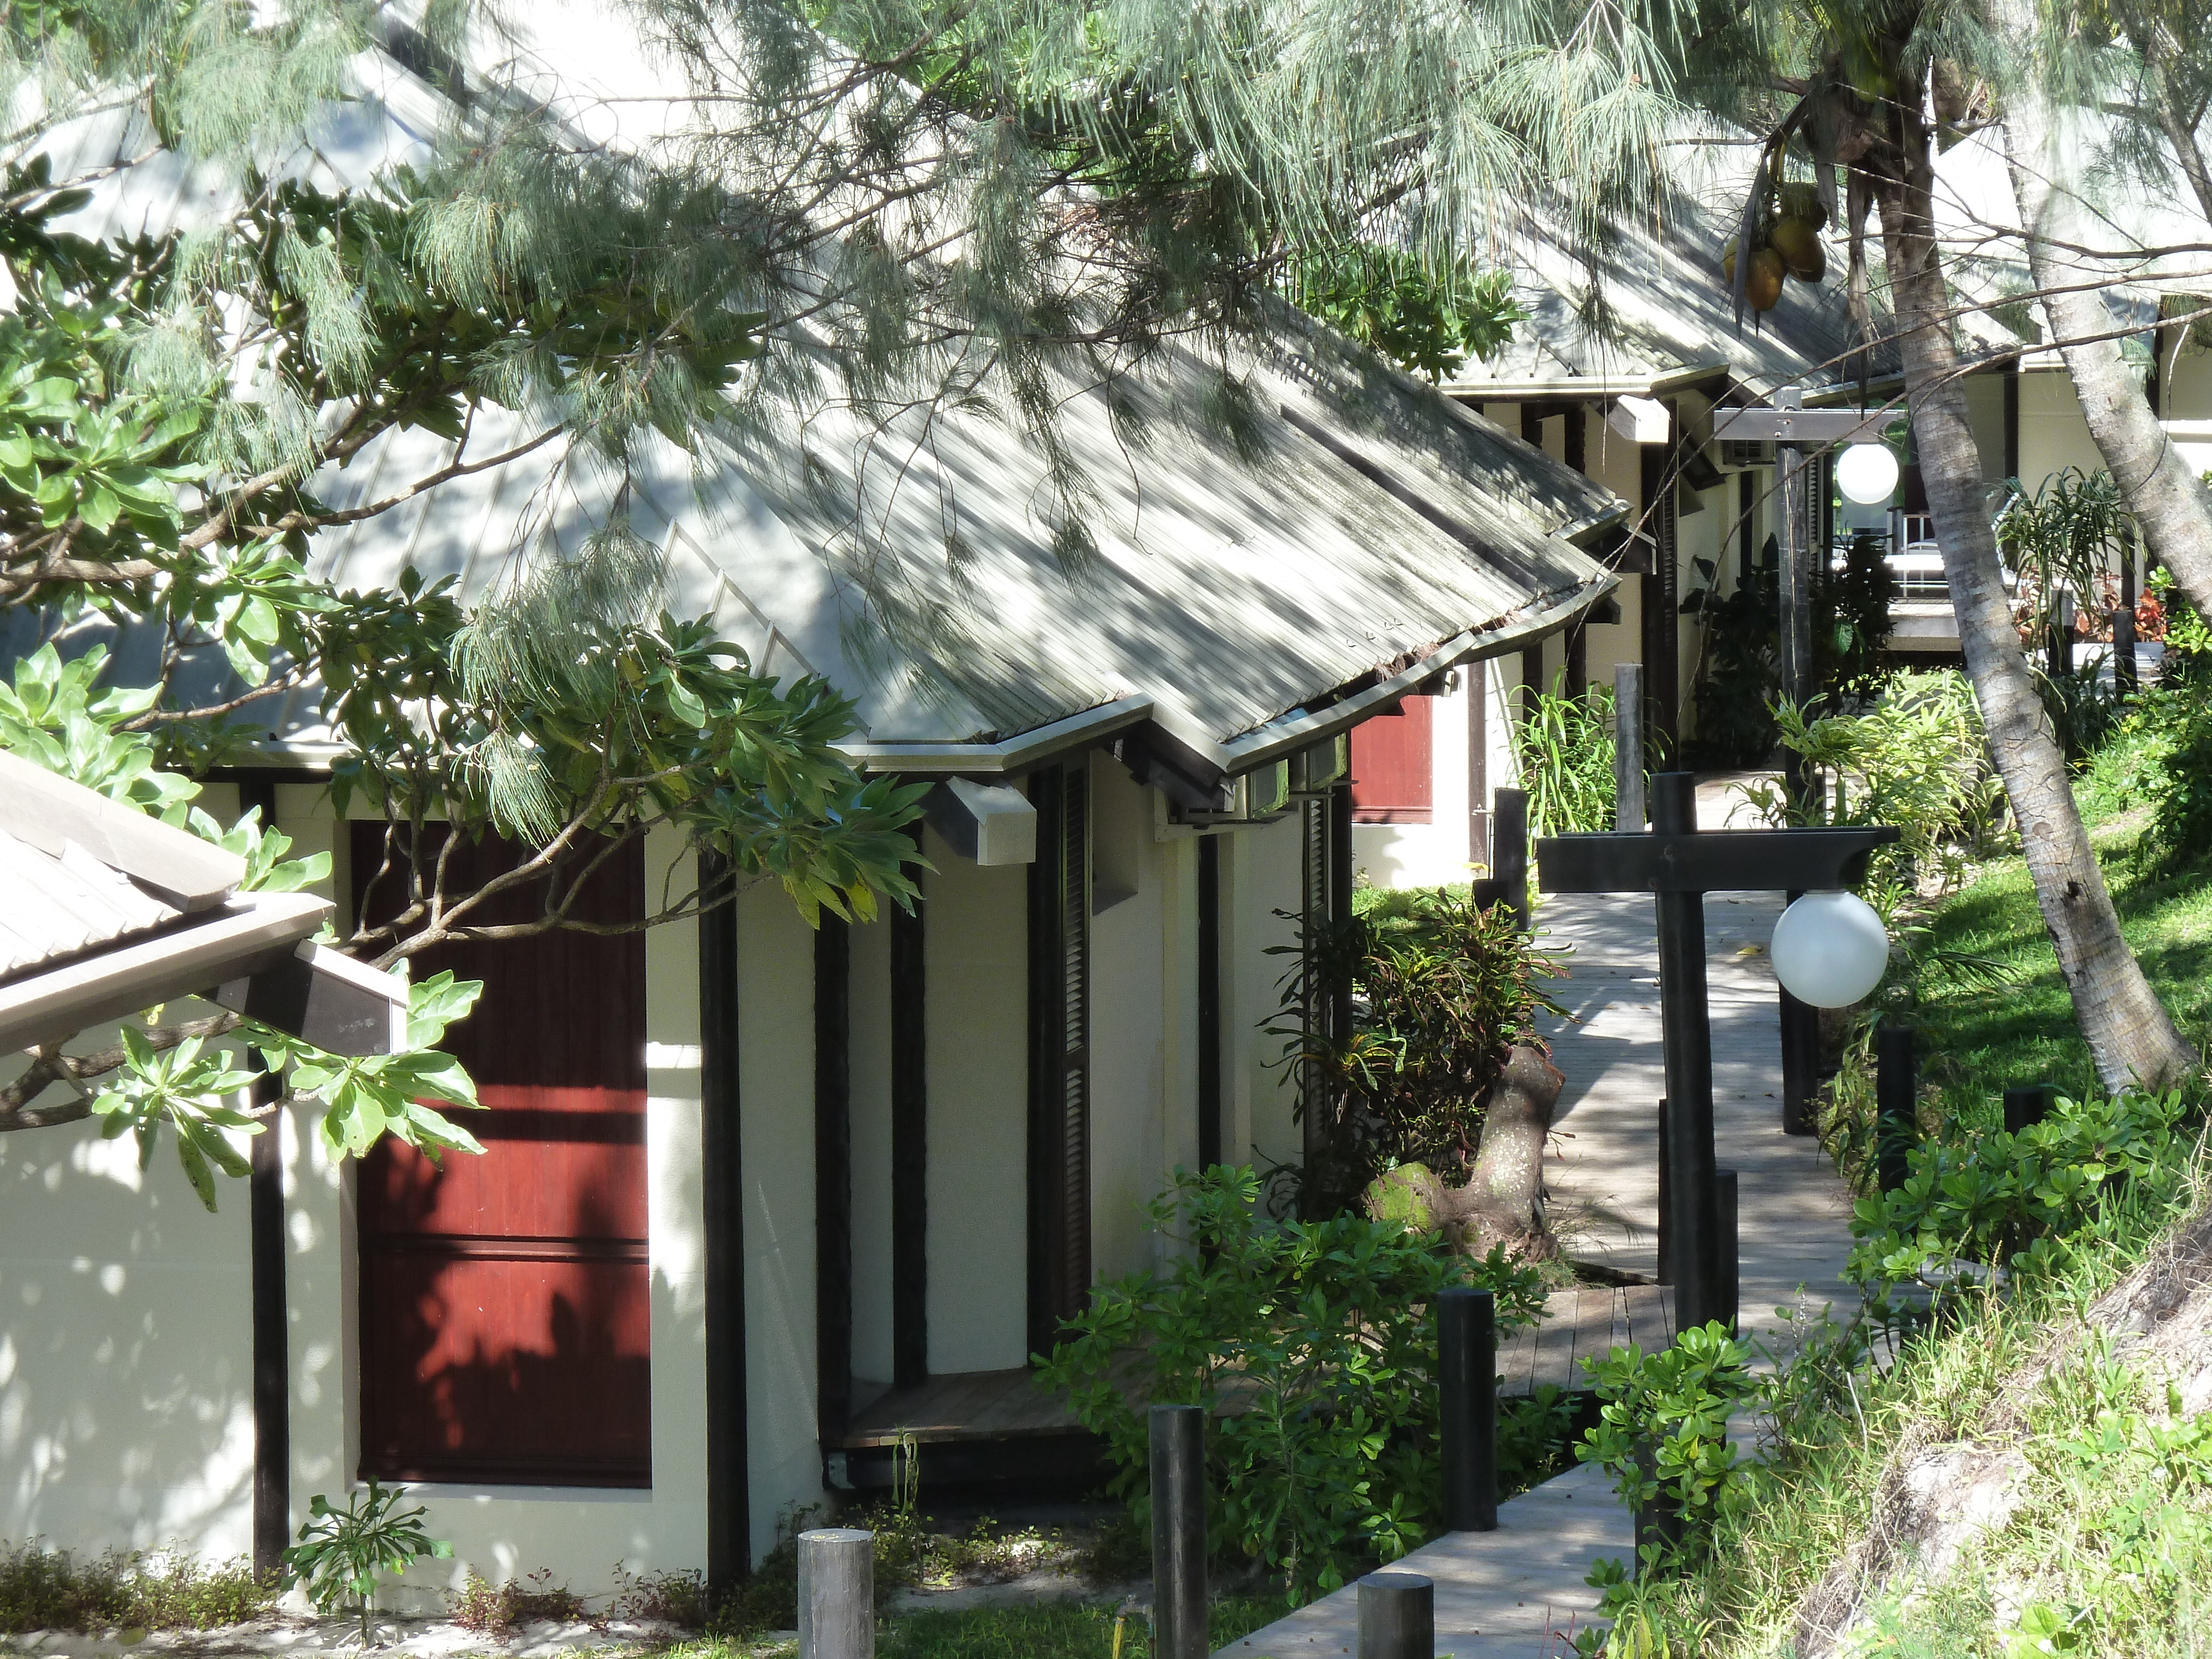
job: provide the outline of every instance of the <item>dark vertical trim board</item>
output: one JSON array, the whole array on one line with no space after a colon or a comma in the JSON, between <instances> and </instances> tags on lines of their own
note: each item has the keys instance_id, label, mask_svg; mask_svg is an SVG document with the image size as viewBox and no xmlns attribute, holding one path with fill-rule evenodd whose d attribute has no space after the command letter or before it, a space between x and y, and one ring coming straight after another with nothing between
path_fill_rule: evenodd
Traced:
<instances>
[{"instance_id":1,"label":"dark vertical trim board","mask_svg":"<svg viewBox=\"0 0 2212 1659\"><path fill-rule=\"evenodd\" d=\"M1755 518L1759 493L1757 474L1750 469L1739 473L1737 530L1739 543L1739 586L1747 590L1753 580L1757 549Z\"/></svg>"},{"instance_id":2,"label":"dark vertical trim board","mask_svg":"<svg viewBox=\"0 0 2212 1659\"><path fill-rule=\"evenodd\" d=\"M2021 369L2018 356L2008 360L2002 371L2002 430L2003 476L2006 480L2017 478L2020 468L2021 387Z\"/></svg>"},{"instance_id":3,"label":"dark vertical trim board","mask_svg":"<svg viewBox=\"0 0 2212 1659\"><path fill-rule=\"evenodd\" d=\"M1680 675L1676 559L1676 513L1670 444L1644 446L1639 452L1641 527L1651 539L1651 571L1640 577L1642 645L1652 726L1668 745L1663 753L1669 753L1679 728ZM1674 404L1668 403L1670 438L1674 429Z\"/></svg>"},{"instance_id":4,"label":"dark vertical trim board","mask_svg":"<svg viewBox=\"0 0 2212 1659\"><path fill-rule=\"evenodd\" d=\"M1028 921L1030 1036L1029 1336L1032 1354L1048 1352L1060 1322L1086 1305L1090 1282L1089 923L1091 912L1087 759L1031 774L1030 796L1038 812L1038 856L1030 869Z\"/></svg>"},{"instance_id":5,"label":"dark vertical trim board","mask_svg":"<svg viewBox=\"0 0 2212 1659\"><path fill-rule=\"evenodd\" d=\"M892 1330L894 1383L902 1387L916 1385L928 1376L927 1302L928 1288L927 1008L926 985L926 902L918 897L911 912L895 907L890 912L890 1005ZM917 870L915 878L927 891L926 874Z\"/></svg>"},{"instance_id":6,"label":"dark vertical trim board","mask_svg":"<svg viewBox=\"0 0 2212 1659\"><path fill-rule=\"evenodd\" d=\"M719 1603L750 1573L751 1564L742 1130L739 1063L738 927L733 902L702 912L698 923L702 1123L702 1172L707 1410L707 1574L710 1601ZM700 890L710 894L730 884L727 865L718 854L701 854Z\"/></svg>"},{"instance_id":7,"label":"dark vertical trim board","mask_svg":"<svg viewBox=\"0 0 2212 1659\"><path fill-rule=\"evenodd\" d=\"M279 1107L250 1143L249 1194L250 1314L254 1432L252 1534L254 1571L258 1577L282 1571L281 1554L289 1543L290 1449L289 1408L289 1322L282 1151L283 1110ZM275 825L275 787L267 778L240 779L237 786L241 813L258 807L264 830ZM256 1103L272 1106L282 1099L282 1085L271 1077L256 1086Z\"/></svg>"},{"instance_id":8,"label":"dark vertical trim board","mask_svg":"<svg viewBox=\"0 0 2212 1659\"><path fill-rule=\"evenodd\" d=\"M850 926L842 919L824 914L814 942L817 1431L825 1444L838 1443L849 1425L853 1389L853 1164L850 1104Z\"/></svg>"},{"instance_id":9,"label":"dark vertical trim board","mask_svg":"<svg viewBox=\"0 0 2212 1659\"><path fill-rule=\"evenodd\" d=\"M1196 959L1197 1066L1196 1092L1199 1164L1207 1169L1224 1163L1225 1135L1222 1048L1221 923L1220 878L1221 836L1208 835L1200 836L1197 848L1195 952Z\"/></svg>"}]
</instances>

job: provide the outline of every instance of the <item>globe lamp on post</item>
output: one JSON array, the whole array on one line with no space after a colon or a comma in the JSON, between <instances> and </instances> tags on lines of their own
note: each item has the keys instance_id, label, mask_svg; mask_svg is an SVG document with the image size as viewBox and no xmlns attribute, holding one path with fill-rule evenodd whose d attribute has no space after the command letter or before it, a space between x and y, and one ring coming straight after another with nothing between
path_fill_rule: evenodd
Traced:
<instances>
[{"instance_id":1,"label":"globe lamp on post","mask_svg":"<svg viewBox=\"0 0 2212 1659\"><path fill-rule=\"evenodd\" d=\"M1879 915L1862 899L1846 891L1809 891L1790 904L1776 924L1770 949L1773 968L1783 987L1801 1001L1817 1007L1839 1008L1855 1005L1873 991L1881 978L1888 962L1889 939Z\"/></svg>"},{"instance_id":2,"label":"globe lamp on post","mask_svg":"<svg viewBox=\"0 0 2212 1659\"><path fill-rule=\"evenodd\" d=\"M1838 458L1835 468L1836 483L1848 499L1861 505L1884 505L1891 500L1900 475L1897 457L1886 443L1862 442L1850 445Z\"/></svg>"}]
</instances>

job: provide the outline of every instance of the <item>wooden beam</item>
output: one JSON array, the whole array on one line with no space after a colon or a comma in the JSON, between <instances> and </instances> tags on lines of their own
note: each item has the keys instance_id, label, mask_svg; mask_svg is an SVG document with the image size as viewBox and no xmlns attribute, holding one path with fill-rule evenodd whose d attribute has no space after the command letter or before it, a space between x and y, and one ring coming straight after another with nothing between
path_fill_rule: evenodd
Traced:
<instances>
[{"instance_id":1,"label":"wooden beam","mask_svg":"<svg viewBox=\"0 0 2212 1659\"><path fill-rule=\"evenodd\" d=\"M1207 1169L1224 1162L1224 1126L1222 1038L1220 836L1203 836L1198 839L1196 887L1197 1100L1199 1164Z\"/></svg>"},{"instance_id":2,"label":"wooden beam","mask_svg":"<svg viewBox=\"0 0 2212 1659\"><path fill-rule=\"evenodd\" d=\"M892 1301L893 1380L895 1386L913 1386L928 1376L927 1066L925 901L918 898L911 913L895 906L890 910Z\"/></svg>"},{"instance_id":3,"label":"wooden beam","mask_svg":"<svg viewBox=\"0 0 2212 1659\"><path fill-rule=\"evenodd\" d=\"M1714 439L1787 443L1810 447L1855 442L1881 442L1888 427L1906 416L1902 410L1888 409L1864 411L1844 410L1718 409L1712 410Z\"/></svg>"},{"instance_id":4,"label":"wooden beam","mask_svg":"<svg viewBox=\"0 0 2212 1659\"><path fill-rule=\"evenodd\" d=\"M706 1388L707 1584L710 1604L718 1606L751 1571L743 1177L739 1061L738 932L734 903L704 911L698 923L702 1109L702 1213ZM726 889L731 879L726 862L715 854L700 854L701 891Z\"/></svg>"},{"instance_id":5,"label":"wooden beam","mask_svg":"<svg viewBox=\"0 0 2212 1659\"><path fill-rule=\"evenodd\" d=\"M815 1114L817 1432L825 1447L840 1443L849 1425L853 1395L853 1165L850 1094L850 925L825 913L815 939Z\"/></svg>"},{"instance_id":6,"label":"wooden beam","mask_svg":"<svg viewBox=\"0 0 2212 1659\"><path fill-rule=\"evenodd\" d=\"M289 1321L282 1140L285 1115L279 1109L249 1143L249 1200L250 1316L254 1437L251 1553L257 1577L282 1572L282 1552L290 1544L290 1443L289 1404ZM241 811L258 807L264 830L275 823L275 786L264 780L238 785ZM266 1106L282 1100L282 1083L272 1075L256 1086L256 1101Z\"/></svg>"}]
</instances>

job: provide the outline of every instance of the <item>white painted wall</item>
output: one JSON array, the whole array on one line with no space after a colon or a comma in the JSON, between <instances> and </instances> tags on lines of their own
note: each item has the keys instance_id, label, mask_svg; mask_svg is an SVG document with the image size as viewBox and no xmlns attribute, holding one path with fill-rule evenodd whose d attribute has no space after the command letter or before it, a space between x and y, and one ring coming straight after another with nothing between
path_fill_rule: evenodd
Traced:
<instances>
[{"instance_id":1,"label":"white painted wall","mask_svg":"<svg viewBox=\"0 0 2212 1659\"><path fill-rule=\"evenodd\" d=\"M1094 879L1091 1029L1092 1267L1100 1280L1160 1267L1163 1258L1142 1211L1163 1189L1175 1162L1195 1162L1194 993L1188 928L1194 926L1194 896L1182 869L1185 857L1194 858L1194 837L1160 841L1155 791L1136 783L1119 762L1101 752L1091 763ZM1171 1094L1186 1106L1171 1128L1167 1102ZM1177 1069L1191 1072L1188 1089L1178 1087ZM1186 1030L1182 1017L1187 1002L1193 1025Z\"/></svg>"},{"instance_id":2,"label":"white painted wall","mask_svg":"<svg viewBox=\"0 0 2212 1659\"><path fill-rule=\"evenodd\" d=\"M1286 1067L1279 1065L1283 1041L1263 1032L1283 1000L1279 981L1292 965L1291 957L1266 954L1270 948L1295 945L1298 930L1294 917L1303 901L1300 820L1296 813L1272 823L1240 830L1228 840L1224 853L1224 1060L1230 1067L1232 1112L1237 1162L1249 1163L1263 1175L1273 1165L1300 1163L1303 1132L1292 1115L1297 1096Z\"/></svg>"},{"instance_id":3,"label":"white painted wall","mask_svg":"<svg viewBox=\"0 0 2212 1659\"><path fill-rule=\"evenodd\" d=\"M102 1142L91 1124L0 1138L0 1537L42 1539L82 1551L181 1544L212 1558L234 1557L250 1547L252 1442L247 1196L244 1182L224 1183L211 1217L186 1185L167 1144L143 1172L130 1142ZM617 1557L635 1569L698 1566L704 1559L704 1374L698 1177L699 1084L696 1065L650 1072L647 1114L655 1486L648 1492L420 1485L434 1534L453 1540L455 1560L426 1565L410 1577L415 1601L474 1570L495 1581L544 1567L580 1593L606 1591ZM317 1492L343 1500L356 1463L354 1331L356 1297L350 1172L327 1158L308 1116L295 1110L280 1121L285 1188L295 1526ZM648 936L648 1040L679 1060L698 1046L695 931L679 925ZM319 787L280 787L276 819L302 853L331 847L336 826ZM649 880L666 866L672 842L648 848ZM778 1465L756 1454L756 1480L779 1478ZM210 809L230 811L231 802L210 791Z\"/></svg>"},{"instance_id":4,"label":"white painted wall","mask_svg":"<svg viewBox=\"0 0 2212 1659\"><path fill-rule=\"evenodd\" d=\"M817 1408L814 1145L813 934L779 886L762 882L738 900L738 1043L743 1154L750 1493L754 1552L766 1553L786 1516L822 1500ZM703 1463L704 1419L689 1455Z\"/></svg>"},{"instance_id":5,"label":"white painted wall","mask_svg":"<svg viewBox=\"0 0 2212 1659\"><path fill-rule=\"evenodd\" d=\"M928 1358L932 1373L1011 1369L1027 1358L1027 1073L1026 866L979 866L955 853L932 830L924 847L934 869L924 878L927 1084Z\"/></svg>"}]
</instances>

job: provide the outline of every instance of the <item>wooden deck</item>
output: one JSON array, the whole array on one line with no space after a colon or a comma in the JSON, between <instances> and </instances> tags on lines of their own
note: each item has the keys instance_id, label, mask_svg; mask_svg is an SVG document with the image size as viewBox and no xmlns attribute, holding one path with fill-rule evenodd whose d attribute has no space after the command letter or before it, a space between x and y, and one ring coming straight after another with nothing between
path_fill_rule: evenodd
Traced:
<instances>
[{"instance_id":1,"label":"wooden deck","mask_svg":"<svg viewBox=\"0 0 2212 1659\"><path fill-rule=\"evenodd\" d=\"M857 1413L848 1431L832 1443L845 1449L889 1448L908 1436L918 1445L1083 1434L1083 1431L1063 1401L1036 1387L1033 1373L1024 1369L938 1376L916 1387L891 1391ZM1571 1392L1589 1386L1578 1360L1632 1340L1650 1352L1672 1340L1672 1290L1663 1286L1636 1286L1621 1289L1589 1288L1557 1292L1549 1297L1545 1320L1510 1339L1498 1355L1500 1397L1524 1397L1545 1383ZM1142 1364L1133 1354L1127 1363L1127 1382L1133 1386Z\"/></svg>"}]
</instances>

